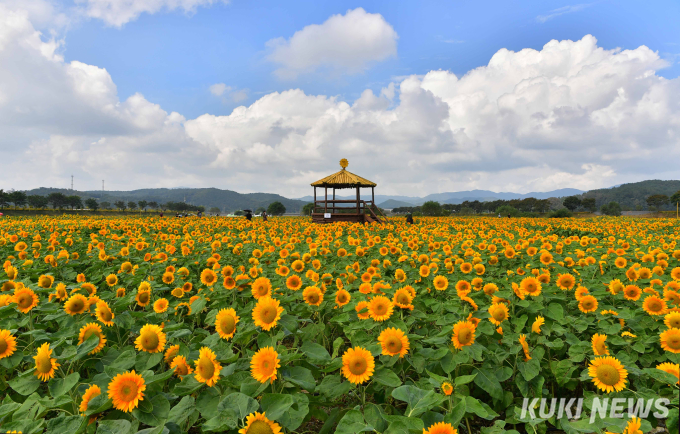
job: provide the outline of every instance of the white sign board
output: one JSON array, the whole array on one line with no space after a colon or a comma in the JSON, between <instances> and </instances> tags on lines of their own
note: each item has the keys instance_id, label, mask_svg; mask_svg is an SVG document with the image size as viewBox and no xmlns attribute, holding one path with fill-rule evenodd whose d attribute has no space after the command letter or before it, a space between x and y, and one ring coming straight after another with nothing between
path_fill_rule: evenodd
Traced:
<instances>
[{"instance_id":1,"label":"white sign board","mask_svg":"<svg viewBox=\"0 0 680 434\"><path fill-rule=\"evenodd\" d=\"M324 218L329 219L331 218L331 213L324 213Z\"/></svg>"}]
</instances>

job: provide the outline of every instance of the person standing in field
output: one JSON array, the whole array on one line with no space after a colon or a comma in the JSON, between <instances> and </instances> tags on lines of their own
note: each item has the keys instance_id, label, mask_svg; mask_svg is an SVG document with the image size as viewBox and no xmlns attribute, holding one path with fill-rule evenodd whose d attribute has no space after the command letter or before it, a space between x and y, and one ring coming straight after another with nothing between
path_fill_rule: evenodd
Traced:
<instances>
[{"instance_id":1,"label":"person standing in field","mask_svg":"<svg viewBox=\"0 0 680 434\"><path fill-rule=\"evenodd\" d=\"M262 211L261 215L262 217L262 221L265 222L267 221L267 215L266 211Z\"/></svg>"}]
</instances>

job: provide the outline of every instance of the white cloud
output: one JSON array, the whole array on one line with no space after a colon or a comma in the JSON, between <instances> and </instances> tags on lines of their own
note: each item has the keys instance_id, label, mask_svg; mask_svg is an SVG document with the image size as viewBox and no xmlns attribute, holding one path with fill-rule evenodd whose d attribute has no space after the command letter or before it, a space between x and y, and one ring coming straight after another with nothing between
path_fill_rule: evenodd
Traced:
<instances>
[{"instance_id":1,"label":"white cloud","mask_svg":"<svg viewBox=\"0 0 680 434\"><path fill-rule=\"evenodd\" d=\"M567 14L578 12L593 5L591 4L577 4L575 5L570 5L558 8L550 11L544 15L537 16L536 20L541 23L544 23L552 19L562 15Z\"/></svg>"},{"instance_id":2,"label":"white cloud","mask_svg":"<svg viewBox=\"0 0 680 434\"><path fill-rule=\"evenodd\" d=\"M143 13L153 14L163 10L168 11L182 10L186 14L195 13L199 6L210 6L219 2L227 3L229 0L75 0L77 4L81 4L81 12L88 17L100 19L110 26L121 27L127 23L136 19Z\"/></svg>"},{"instance_id":3,"label":"white cloud","mask_svg":"<svg viewBox=\"0 0 680 434\"><path fill-rule=\"evenodd\" d=\"M225 91L230 91L231 87L227 86L223 83L216 83L218 84L211 85L209 89L212 94L216 96L221 96L223 95Z\"/></svg>"},{"instance_id":4,"label":"white cloud","mask_svg":"<svg viewBox=\"0 0 680 434\"><path fill-rule=\"evenodd\" d=\"M228 103L232 102L237 103L244 101L248 98L248 89L237 89L227 85L223 83L218 83L210 86L209 89L214 96L223 97L222 99L224 103Z\"/></svg>"},{"instance_id":5,"label":"white cloud","mask_svg":"<svg viewBox=\"0 0 680 434\"><path fill-rule=\"evenodd\" d=\"M340 158L349 158L350 170L378 183L378 193L414 195L479 188L501 191L543 191L564 187L587 189L653 178L677 177L677 163L680 159L680 79L662 78L655 72L667 64L645 45L631 50L604 50L591 35L577 41L550 41L540 50L498 51L487 64L459 77L448 71L432 71L422 76L405 77L377 92L368 90L349 103L332 96L310 95L298 89L270 93L221 117L207 113L192 120L167 111L137 93L121 102L115 84L106 69L76 61L66 62L59 54L60 42L38 33L26 13L0 6L0 154L4 166L0 174L0 188L31 188L41 186L67 186L72 172L83 188L97 189L104 178L109 189L186 186L227 188L241 192L268 191L295 198L311 193L310 182L337 170ZM235 98L233 90L225 87L220 98Z\"/></svg>"},{"instance_id":6,"label":"white cloud","mask_svg":"<svg viewBox=\"0 0 680 434\"><path fill-rule=\"evenodd\" d=\"M379 14L368 13L362 7L349 11L344 15L334 15L321 24L309 25L298 31L289 39L279 38L268 41L266 46L271 50L267 59L281 66L275 73L282 78L293 78L302 73L308 73L324 67L348 73L357 73L364 70L373 62L382 61L397 54L397 34L393 27Z\"/></svg>"}]
</instances>

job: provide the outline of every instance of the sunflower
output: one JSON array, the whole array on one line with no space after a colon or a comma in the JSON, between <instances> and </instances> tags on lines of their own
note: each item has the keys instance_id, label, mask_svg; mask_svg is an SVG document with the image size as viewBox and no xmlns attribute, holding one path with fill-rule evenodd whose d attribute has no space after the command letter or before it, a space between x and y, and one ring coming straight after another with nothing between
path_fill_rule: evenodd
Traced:
<instances>
[{"instance_id":1,"label":"sunflower","mask_svg":"<svg viewBox=\"0 0 680 434\"><path fill-rule=\"evenodd\" d=\"M579 309L584 313L588 313L596 311L598 306L598 302L596 298L590 295L586 295L581 298L578 305Z\"/></svg>"},{"instance_id":2,"label":"sunflower","mask_svg":"<svg viewBox=\"0 0 680 434\"><path fill-rule=\"evenodd\" d=\"M174 374L181 378L181 377L192 374L193 370L188 364L186 358L183 356L178 355L173 358L170 364L170 369L174 369Z\"/></svg>"},{"instance_id":3,"label":"sunflower","mask_svg":"<svg viewBox=\"0 0 680 434\"><path fill-rule=\"evenodd\" d=\"M48 289L51 288L54 281L54 277L49 275L41 275L38 279L38 286L42 288Z\"/></svg>"},{"instance_id":4,"label":"sunflower","mask_svg":"<svg viewBox=\"0 0 680 434\"><path fill-rule=\"evenodd\" d=\"M449 284L448 279L444 276L435 276L433 283L436 290L443 291L447 289Z\"/></svg>"},{"instance_id":5,"label":"sunflower","mask_svg":"<svg viewBox=\"0 0 680 434\"><path fill-rule=\"evenodd\" d=\"M213 351L206 347L202 347L199 352L199 358L194 361L195 367L195 379L200 382L204 383L210 387L214 386L219 379L221 368L220 363L216 361L216 356Z\"/></svg>"},{"instance_id":6,"label":"sunflower","mask_svg":"<svg viewBox=\"0 0 680 434\"><path fill-rule=\"evenodd\" d=\"M381 322L389 319L393 312L393 305L387 297L379 295L371 299L368 305L368 311L370 316L373 320Z\"/></svg>"},{"instance_id":7,"label":"sunflower","mask_svg":"<svg viewBox=\"0 0 680 434\"><path fill-rule=\"evenodd\" d=\"M382 349L382 355L390 356L394 356L398 355L401 359L408 353L409 347L409 340L402 330L395 328L387 328L379 334L378 341L380 342Z\"/></svg>"},{"instance_id":8,"label":"sunflower","mask_svg":"<svg viewBox=\"0 0 680 434\"><path fill-rule=\"evenodd\" d=\"M95 323L89 323L80 329L78 345L80 345L91 336L95 335L99 338L99 342L97 346L90 352L87 354L95 354L103 349L107 341L105 337L102 332L101 326Z\"/></svg>"},{"instance_id":9,"label":"sunflower","mask_svg":"<svg viewBox=\"0 0 680 434\"><path fill-rule=\"evenodd\" d=\"M660 339L661 347L666 351L678 354L680 351L680 328L670 328L660 334Z\"/></svg>"},{"instance_id":10,"label":"sunflower","mask_svg":"<svg viewBox=\"0 0 680 434\"><path fill-rule=\"evenodd\" d=\"M221 309L218 313L215 320L215 327L217 331L221 338L229 340L234 336L236 329L236 325L239 321L240 318L236 315L236 311L232 308L226 309Z\"/></svg>"},{"instance_id":11,"label":"sunflower","mask_svg":"<svg viewBox=\"0 0 680 434\"><path fill-rule=\"evenodd\" d=\"M116 290L116 296L117 298L121 298L125 296L126 294L126 289L122 287Z\"/></svg>"},{"instance_id":12,"label":"sunflower","mask_svg":"<svg viewBox=\"0 0 680 434\"><path fill-rule=\"evenodd\" d=\"M162 352L165 347L166 341L166 336L159 325L147 324L140 329L139 335L135 341L136 349L139 351L144 351L150 353Z\"/></svg>"},{"instance_id":13,"label":"sunflower","mask_svg":"<svg viewBox=\"0 0 680 434\"><path fill-rule=\"evenodd\" d=\"M556 283L559 288L563 290L569 290L573 288L575 284L575 279L573 275L566 273L568 274L558 274L558 277Z\"/></svg>"},{"instance_id":14,"label":"sunflower","mask_svg":"<svg viewBox=\"0 0 680 434\"><path fill-rule=\"evenodd\" d=\"M463 280L459 280L456 284L455 286L457 293L458 297L463 297L467 295L472 289L472 288L471 284L467 281Z\"/></svg>"},{"instance_id":15,"label":"sunflower","mask_svg":"<svg viewBox=\"0 0 680 434\"><path fill-rule=\"evenodd\" d=\"M393 297L392 303L399 308L412 310L415 308L412 304L413 297L409 291L405 288L399 288L395 293Z\"/></svg>"},{"instance_id":16,"label":"sunflower","mask_svg":"<svg viewBox=\"0 0 680 434\"><path fill-rule=\"evenodd\" d=\"M633 417L628 421L623 431L623 434L643 434L643 431L641 429L641 425L642 423L640 419L641 418Z\"/></svg>"},{"instance_id":17,"label":"sunflower","mask_svg":"<svg viewBox=\"0 0 680 434\"><path fill-rule=\"evenodd\" d=\"M129 412L138 407L139 402L144 399L144 392L146 389L145 381L142 376L136 373L132 370L115 376L108 385L108 397L112 400L114 408L125 412Z\"/></svg>"},{"instance_id":18,"label":"sunflower","mask_svg":"<svg viewBox=\"0 0 680 434\"><path fill-rule=\"evenodd\" d=\"M280 305L279 301L268 296L259 298L252 312L252 317L256 326L261 327L263 330L268 331L275 327L284 310Z\"/></svg>"},{"instance_id":19,"label":"sunflower","mask_svg":"<svg viewBox=\"0 0 680 434\"><path fill-rule=\"evenodd\" d=\"M440 387L442 391L446 396L450 396L452 393L454 389L453 385L451 383L447 382L443 382Z\"/></svg>"},{"instance_id":20,"label":"sunflower","mask_svg":"<svg viewBox=\"0 0 680 434\"><path fill-rule=\"evenodd\" d=\"M86 282L81 285L81 289L84 289L89 295L93 295L97 293L97 289L95 285L91 283L87 282Z\"/></svg>"},{"instance_id":21,"label":"sunflower","mask_svg":"<svg viewBox=\"0 0 680 434\"><path fill-rule=\"evenodd\" d=\"M79 411L84 415L87 410L90 400L97 396L101 395L101 389L97 384L93 384L84 392L81 403L79 407Z\"/></svg>"},{"instance_id":22,"label":"sunflower","mask_svg":"<svg viewBox=\"0 0 680 434\"><path fill-rule=\"evenodd\" d=\"M175 278L174 277L174 273L170 272L164 272L161 278L162 282L166 284L166 285L170 285L174 282Z\"/></svg>"},{"instance_id":23,"label":"sunflower","mask_svg":"<svg viewBox=\"0 0 680 434\"><path fill-rule=\"evenodd\" d=\"M617 257L614 263L616 267L621 269L627 266L627 261L626 259L622 257Z\"/></svg>"},{"instance_id":24,"label":"sunflower","mask_svg":"<svg viewBox=\"0 0 680 434\"><path fill-rule=\"evenodd\" d=\"M638 286L633 285L629 285L624 288L624 297L628 300L632 301L636 301L640 298L642 291Z\"/></svg>"},{"instance_id":25,"label":"sunflower","mask_svg":"<svg viewBox=\"0 0 680 434\"><path fill-rule=\"evenodd\" d=\"M628 373L619 360L610 356L596 357L590 364L588 368L588 372L597 388L605 392L610 393L614 391L618 392L624 389Z\"/></svg>"},{"instance_id":26,"label":"sunflower","mask_svg":"<svg viewBox=\"0 0 680 434\"><path fill-rule=\"evenodd\" d=\"M507 305L504 303L493 303L488 309L488 311L491 316L489 319L492 323L498 326L504 321L509 318L509 311Z\"/></svg>"},{"instance_id":27,"label":"sunflower","mask_svg":"<svg viewBox=\"0 0 680 434\"><path fill-rule=\"evenodd\" d=\"M631 267L625 273L627 278L631 281L636 281L639 279L639 275L637 270L633 267Z\"/></svg>"},{"instance_id":28,"label":"sunflower","mask_svg":"<svg viewBox=\"0 0 680 434\"><path fill-rule=\"evenodd\" d=\"M262 297L271 296L272 288L271 282L268 278L264 277L257 278L252 284L251 287L252 294L255 299L258 299Z\"/></svg>"},{"instance_id":29,"label":"sunflower","mask_svg":"<svg viewBox=\"0 0 680 434\"><path fill-rule=\"evenodd\" d=\"M280 366L280 359L278 358L278 354L273 347L266 347L262 348L254 354L251 360L251 376L261 383L265 383L270 380L273 382L277 377L277 370Z\"/></svg>"},{"instance_id":30,"label":"sunflower","mask_svg":"<svg viewBox=\"0 0 680 434\"><path fill-rule=\"evenodd\" d=\"M488 283L483 286L483 290L486 295L493 295L494 293L498 291L498 286L494 283Z\"/></svg>"},{"instance_id":31,"label":"sunflower","mask_svg":"<svg viewBox=\"0 0 680 434\"><path fill-rule=\"evenodd\" d=\"M664 324L669 328L675 328L680 329L680 312L675 311L667 314L664 318Z\"/></svg>"},{"instance_id":32,"label":"sunflower","mask_svg":"<svg viewBox=\"0 0 680 434\"><path fill-rule=\"evenodd\" d=\"M113 321L114 315L108 305L105 301L100 300L96 304L95 314L98 321L109 327L114 325Z\"/></svg>"},{"instance_id":33,"label":"sunflower","mask_svg":"<svg viewBox=\"0 0 680 434\"><path fill-rule=\"evenodd\" d=\"M535 297L536 296L540 295L542 291L542 287L540 282L534 277L526 277L521 281L520 285L520 289L527 294Z\"/></svg>"},{"instance_id":34,"label":"sunflower","mask_svg":"<svg viewBox=\"0 0 680 434\"><path fill-rule=\"evenodd\" d=\"M239 430L238 434L279 434L282 432L280 426L276 423L266 418L265 413L254 412L246 417L246 424L243 428Z\"/></svg>"},{"instance_id":35,"label":"sunflower","mask_svg":"<svg viewBox=\"0 0 680 434\"><path fill-rule=\"evenodd\" d=\"M106 283L109 287L113 287L114 286L118 283L118 279L116 275L114 274L110 274L105 278Z\"/></svg>"},{"instance_id":36,"label":"sunflower","mask_svg":"<svg viewBox=\"0 0 680 434\"><path fill-rule=\"evenodd\" d=\"M163 313L167 311L169 304L168 300L165 298L160 298L154 302L153 307L155 313Z\"/></svg>"},{"instance_id":37,"label":"sunflower","mask_svg":"<svg viewBox=\"0 0 680 434\"><path fill-rule=\"evenodd\" d=\"M164 359L166 363L170 363L174 357L178 355L180 349L180 345L173 345L166 349L164 356Z\"/></svg>"},{"instance_id":38,"label":"sunflower","mask_svg":"<svg viewBox=\"0 0 680 434\"><path fill-rule=\"evenodd\" d=\"M368 305L370 304L366 301L360 301L355 307L355 311L356 311L359 318L360 319L364 320L370 318L370 314L368 310Z\"/></svg>"},{"instance_id":39,"label":"sunflower","mask_svg":"<svg viewBox=\"0 0 680 434\"><path fill-rule=\"evenodd\" d=\"M302 286L302 280L299 276L295 275L290 275L286 280L286 284L287 288L293 291L295 291L299 290Z\"/></svg>"},{"instance_id":40,"label":"sunflower","mask_svg":"<svg viewBox=\"0 0 680 434\"><path fill-rule=\"evenodd\" d=\"M461 349L465 346L469 346L473 344L475 340L475 335L476 327L474 323L470 321L460 321L453 326L453 331L452 341L456 349Z\"/></svg>"},{"instance_id":41,"label":"sunflower","mask_svg":"<svg viewBox=\"0 0 680 434\"><path fill-rule=\"evenodd\" d=\"M610 292L614 295L618 294L620 292L624 289L624 286L622 282L618 279L614 279L608 284L608 288Z\"/></svg>"},{"instance_id":42,"label":"sunflower","mask_svg":"<svg viewBox=\"0 0 680 434\"><path fill-rule=\"evenodd\" d=\"M135 299L140 307L144 307L146 306L150 303L151 299L151 291L149 290L138 290Z\"/></svg>"},{"instance_id":43,"label":"sunflower","mask_svg":"<svg viewBox=\"0 0 680 434\"><path fill-rule=\"evenodd\" d=\"M337 307L342 307L346 305L350 302L351 298L351 296L349 292L343 289L339 289L336 293L335 298L335 300Z\"/></svg>"},{"instance_id":44,"label":"sunflower","mask_svg":"<svg viewBox=\"0 0 680 434\"><path fill-rule=\"evenodd\" d=\"M16 344L16 339L9 330L0 329L0 359L2 359L13 355L17 347Z\"/></svg>"},{"instance_id":45,"label":"sunflower","mask_svg":"<svg viewBox=\"0 0 680 434\"><path fill-rule=\"evenodd\" d=\"M361 347L349 348L342 356L343 367L342 368L342 373L347 380L354 384L360 384L368 381L373 374L375 366L375 362L373 357L369 351Z\"/></svg>"},{"instance_id":46,"label":"sunflower","mask_svg":"<svg viewBox=\"0 0 680 434\"><path fill-rule=\"evenodd\" d=\"M419 272L420 276L424 278L429 276L430 272L430 268L426 265L421 265L419 269Z\"/></svg>"},{"instance_id":47,"label":"sunflower","mask_svg":"<svg viewBox=\"0 0 680 434\"><path fill-rule=\"evenodd\" d=\"M19 288L17 287L14 292L13 296L13 300L17 305L17 309L23 313L27 313L33 309L34 307L38 305L39 299L37 295L31 289L23 287Z\"/></svg>"},{"instance_id":48,"label":"sunflower","mask_svg":"<svg viewBox=\"0 0 680 434\"><path fill-rule=\"evenodd\" d=\"M54 377L56 368L60 366L60 364L56 362L57 358L51 358L52 351L49 343L44 343L38 348L36 356L33 356L35 363L35 375L43 382L48 380Z\"/></svg>"},{"instance_id":49,"label":"sunflower","mask_svg":"<svg viewBox=\"0 0 680 434\"><path fill-rule=\"evenodd\" d=\"M526 340L526 335L522 334L521 336L520 334L519 342L522 347L523 350L525 355L525 361L527 361L531 360L531 358L528 344Z\"/></svg>"},{"instance_id":50,"label":"sunflower","mask_svg":"<svg viewBox=\"0 0 680 434\"><path fill-rule=\"evenodd\" d=\"M643 307L644 311L651 315L657 316L658 315L665 315L667 311L667 306L665 301L657 296L649 296L644 299L643 303Z\"/></svg>"},{"instance_id":51,"label":"sunflower","mask_svg":"<svg viewBox=\"0 0 680 434\"><path fill-rule=\"evenodd\" d=\"M73 315L84 313L88 309L89 305L87 298L80 294L75 294L66 301L64 307L65 311L70 315L75 316Z\"/></svg>"},{"instance_id":52,"label":"sunflower","mask_svg":"<svg viewBox=\"0 0 680 434\"><path fill-rule=\"evenodd\" d=\"M430 426L427 430L423 428L423 434L458 434L458 432L451 424L444 422L438 422Z\"/></svg>"},{"instance_id":53,"label":"sunflower","mask_svg":"<svg viewBox=\"0 0 680 434\"><path fill-rule=\"evenodd\" d=\"M578 300L580 301L581 298L586 295L589 294L589 290L585 287L581 286L578 286L575 292L574 297Z\"/></svg>"},{"instance_id":54,"label":"sunflower","mask_svg":"<svg viewBox=\"0 0 680 434\"><path fill-rule=\"evenodd\" d=\"M216 276L215 272L210 269L205 269L201 272L200 279L201 283L207 286L213 286L217 279L217 274Z\"/></svg>"},{"instance_id":55,"label":"sunflower","mask_svg":"<svg viewBox=\"0 0 680 434\"><path fill-rule=\"evenodd\" d=\"M545 318L541 316L537 316L537 317L532 325L532 332L540 334L541 332L541 326L543 326L545 322Z\"/></svg>"},{"instance_id":56,"label":"sunflower","mask_svg":"<svg viewBox=\"0 0 680 434\"><path fill-rule=\"evenodd\" d=\"M610 354L608 348L605 343L607 336L600 334L594 334L591 341L592 343L592 348L595 356L605 356Z\"/></svg>"},{"instance_id":57,"label":"sunflower","mask_svg":"<svg viewBox=\"0 0 680 434\"><path fill-rule=\"evenodd\" d=\"M671 363L667 362L667 363L658 364L656 368L663 371L676 376L678 378L678 382L675 384L680 384L680 366L679 364Z\"/></svg>"}]
</instances>

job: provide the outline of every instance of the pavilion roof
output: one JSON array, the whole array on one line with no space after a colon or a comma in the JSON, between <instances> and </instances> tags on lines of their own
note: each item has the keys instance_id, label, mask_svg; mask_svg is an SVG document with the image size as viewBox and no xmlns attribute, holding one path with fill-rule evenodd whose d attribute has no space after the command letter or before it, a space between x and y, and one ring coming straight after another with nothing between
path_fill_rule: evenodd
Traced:
<instances>
[{"instance_id":1,"label":"pavilion roof","mask_svg":"<svg viewBox=\"0 0 680 434\"><path fill-rule=\"evenodd\" d=\"M348 164L347 160L343 158L340 163L342 170L326 177L311 184L311 186L318 187L332 187L338 189L344 188L367 187L375 187L377 184L364 178L345 170Z\"/></svg>"}]
</instances>

